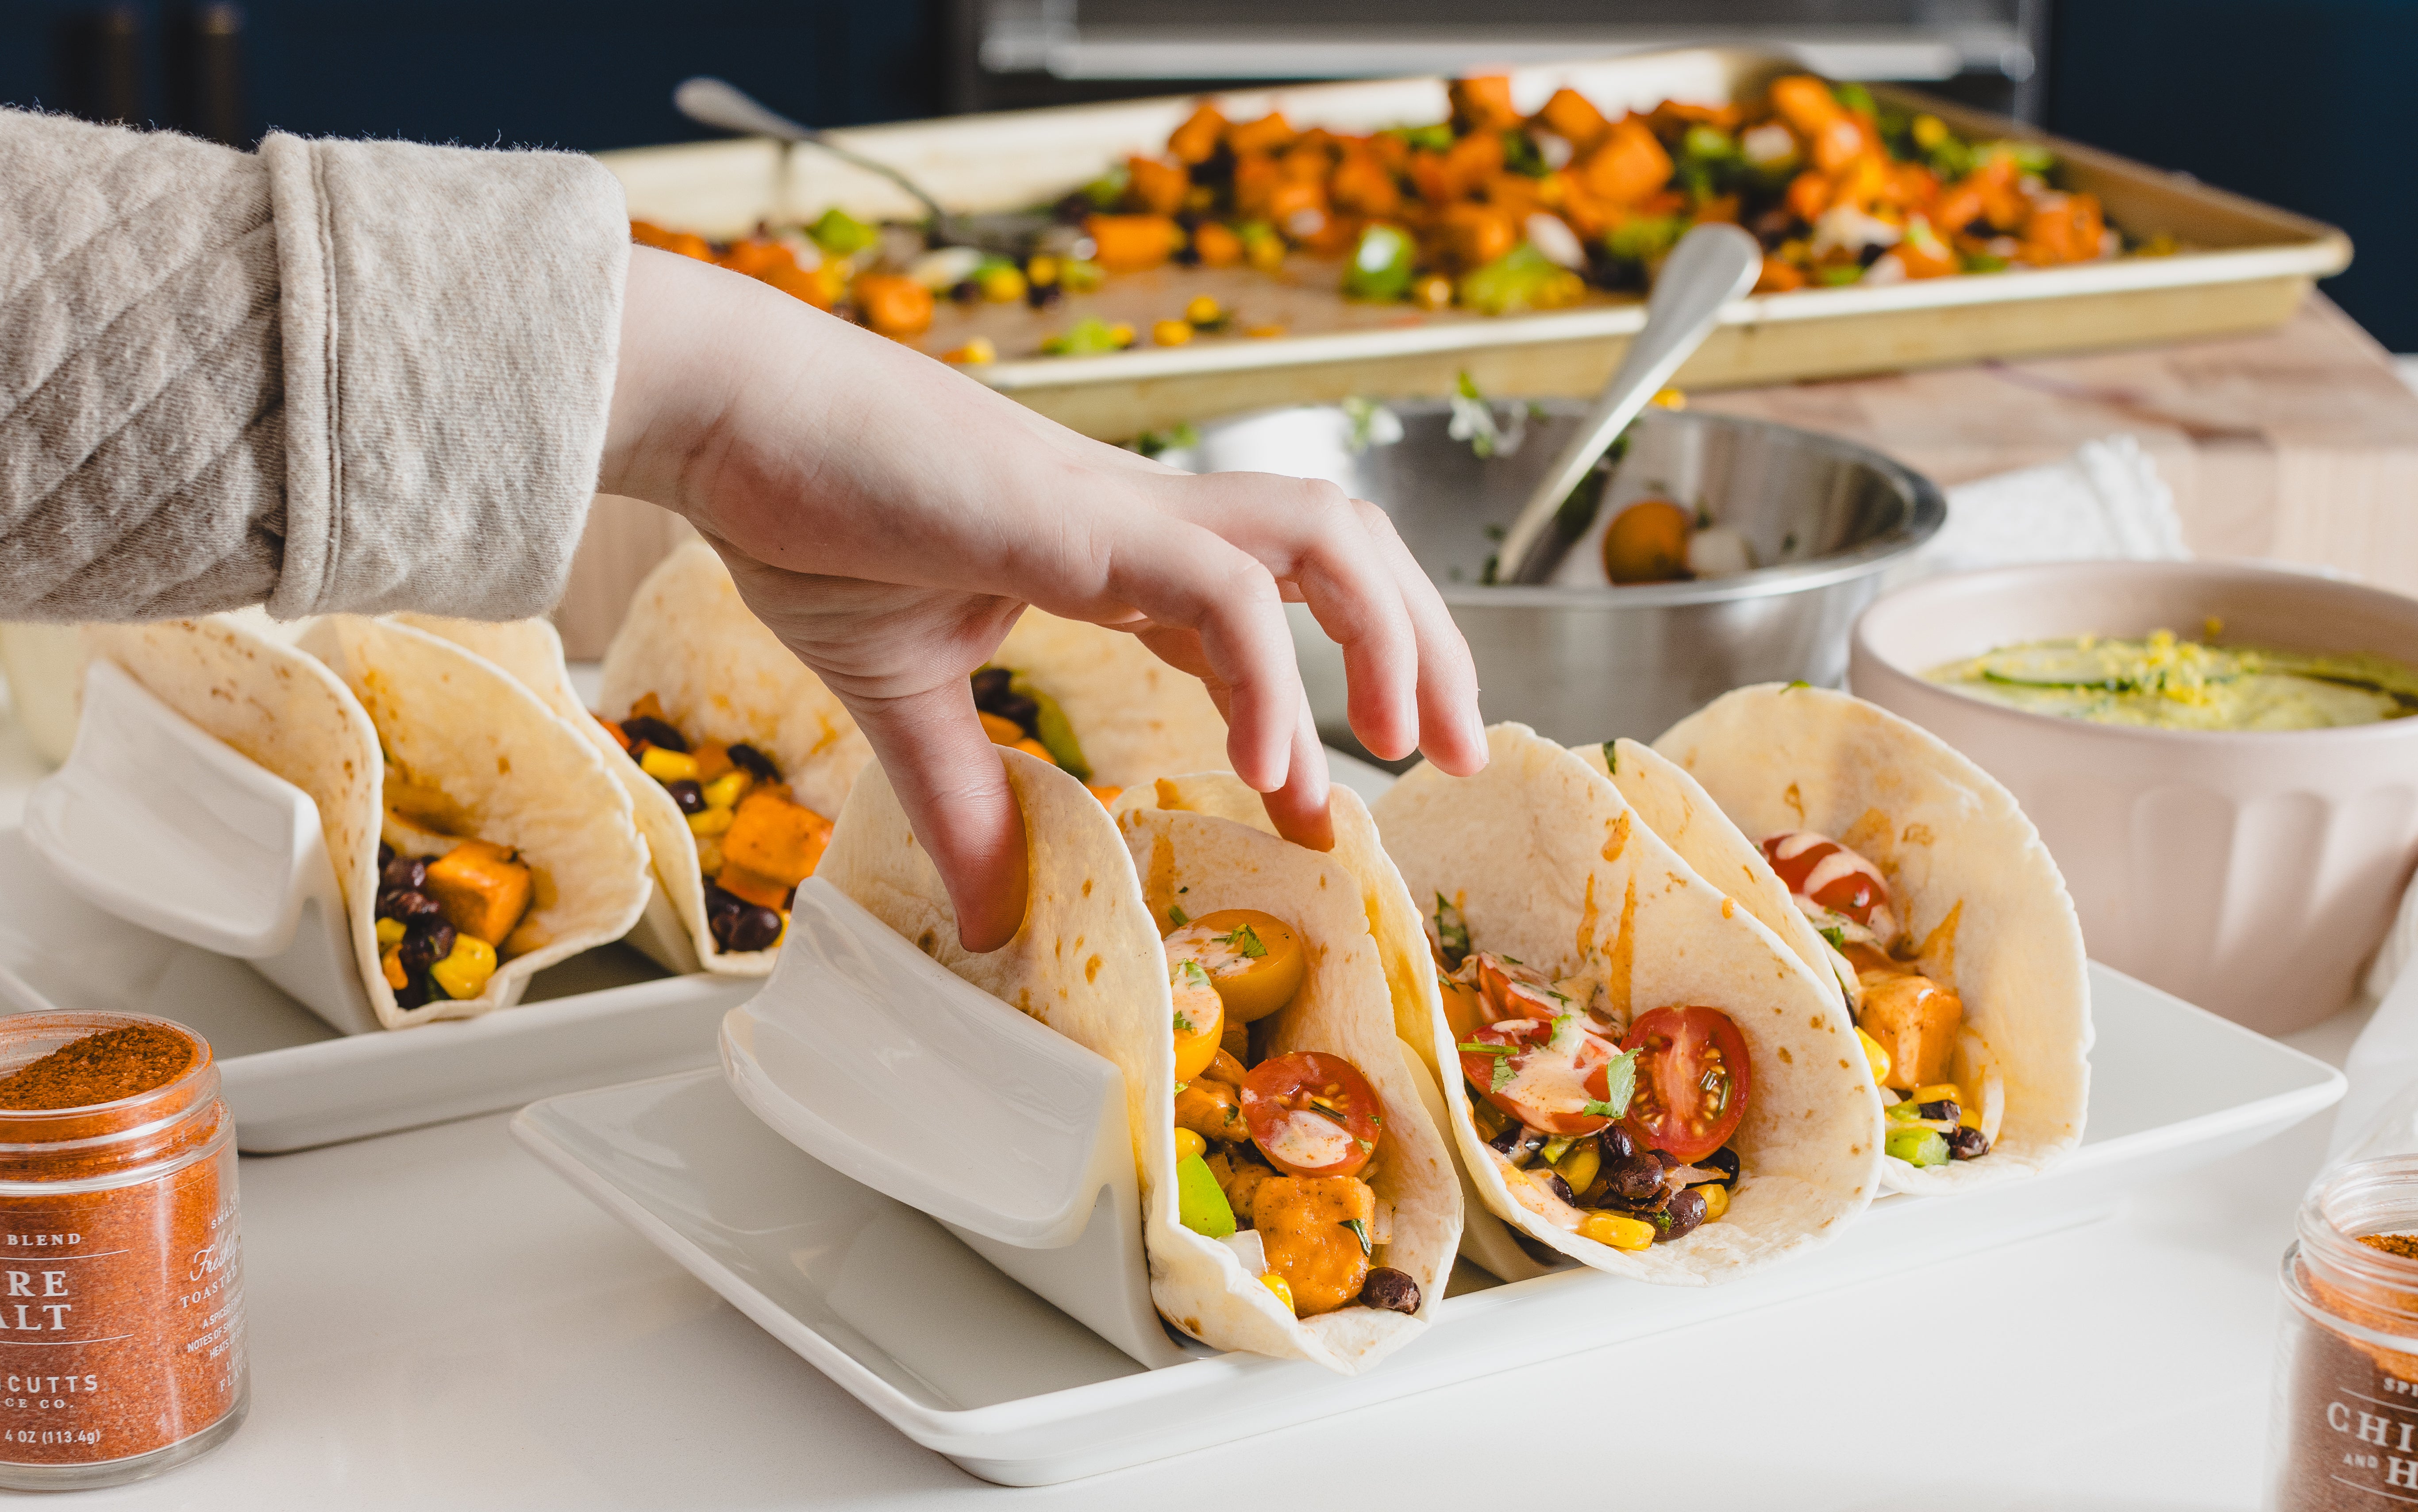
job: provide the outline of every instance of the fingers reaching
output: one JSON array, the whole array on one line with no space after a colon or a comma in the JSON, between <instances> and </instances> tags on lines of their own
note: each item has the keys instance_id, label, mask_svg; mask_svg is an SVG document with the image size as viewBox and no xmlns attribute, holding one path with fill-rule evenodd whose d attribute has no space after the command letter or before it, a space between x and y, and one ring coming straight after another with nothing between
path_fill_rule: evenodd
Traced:
<instances>
[{"instance_id":1,"label":"fingers reaching","mask_svg":"<svg viewBox=\"0 0 2418 1512\"><path fill-rule=\"evenodd\" d=\"M978 722L969 687L962 681L899 698L866 701L844 697L889 777L917 838L929 852L952 900L963 947L977 954L1001 948L1015 935L1024 917L1028 887L1028 850L1021 815L1007 780L1002 759Z\"/></svg>"}]
</instances>

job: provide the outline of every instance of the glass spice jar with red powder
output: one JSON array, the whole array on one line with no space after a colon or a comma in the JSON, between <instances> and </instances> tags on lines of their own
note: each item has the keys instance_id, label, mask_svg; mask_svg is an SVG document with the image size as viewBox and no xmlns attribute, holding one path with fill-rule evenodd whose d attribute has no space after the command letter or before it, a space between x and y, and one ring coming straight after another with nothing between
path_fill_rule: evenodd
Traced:
<instances>
[{"instance_id":1,"label":"glass spice jar with red powder","mask_svg":"<svg viewBox=\"0 0 2418 1512\"><path fill-rule=\"evenodd\" d=\"M61 1490L112 1485L157 1474L207 1451L234 1432L249 1405L234 1129L207 1042L170 1020L132 1015L76 1013L0 1016L0 1487Z\"/></svg>"}]
</instances>

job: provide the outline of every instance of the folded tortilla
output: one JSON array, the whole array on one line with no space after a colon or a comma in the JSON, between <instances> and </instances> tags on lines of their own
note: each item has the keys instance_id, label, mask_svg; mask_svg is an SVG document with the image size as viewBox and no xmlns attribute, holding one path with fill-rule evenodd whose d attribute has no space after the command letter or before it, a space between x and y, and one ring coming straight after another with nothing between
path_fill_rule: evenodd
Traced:
<instances>
[{"instance_id":1,"label":"folded tortilla","mask_svg":"<svg viewBox=\"0 0 2418 1512\"><path fill-rule=\"evenodd\" d=\"M1828 1242L1877 1191L1883 1118L1868 1066L1834 985L1818 978L1776 937L1663 844L1599 770L1522 725L1492 727L1489 766L1471 778L1453 778L1424 763L1404 776L1372 806L1377 825L1413 898L1456 902L1476 949L1514 957L1556 980L1599 971L1612 1002L1627 1018L1663 1006L1706 1005L1725 1012L1745 1039L1752 1066L1752 1103L1730 1142L1744 1167L1726 1214L1672 1242L1632 1253L1578 1237L1514 1200L1476 1124L1440 1000L1426 1032L1466 1174L1492 1214L1533 1240L1600 1270L1662 1285L1701 1285L1733 1279Z\"/></svg>"},{"instance_id":2,"label":"folded tortilla","mask_svg":"<svg viewBox=\"0 0 2418 1512\"><path fill-rule=\"evenodd\" d=\"M1163 663L1133 634L1027 609L1006 636L991 663L1010 668L1059 703L1079 744L1094 785L1125 788L1176 773L1227 771L1225 722L1200 680Z\"/></svg>"},{"instance_id":3,"label":"folded tortilla","mask_svg":"<svg viewBox=\"0 0 2418 1512\"><path fill-rule=\"evenodd\" d=\"M947 895L880 768L867 768L851 794L818 873L957 974L1106 1058L1123 1071L1140 1186L1152 1298L1162 1314L1185 1332L1217 1348L1315 1361L1343 1373L1365 1369L1421 1331L1442 1296L1459 1235L1459 1196L1445 1143L1425 1112L1395 1033L1394 1005L1358 885L1337 862L1211 814L1129 807L1114 820L1083 786L1053 766L1011 749L1002 753L1026 824L1032 869L1027 914L1015 938L995 953L963 952ZM1245 906L1277 914L1302 935L1309 963L1301 991L1276 1021L1275 1050L1319 1049L1348 1058L1383 1100L1386 1138L1370 1184L1393 1211L1390 1241L1375 1258L1418 1282L1423 1308L1416 1317L1356 1306L1297 1320L1226 1246L1180 1224L1175 1179L1172 1000L1157 920L1177 895L1197 913ZM1186 778L1196 791L1215 779Z\"/></svg>"},{"instance_id":4,"label":"folded tortilla","mask_svg":"<svg viewBox=\"0 0 2418 1512\"><path fill-rule=\"evenodd\" d=\"M2000 1065L2005 1102L1998 1136L1985 1157L1922 1168L1885 1159L1881 1175L1891 1190L1932 1193L1967 1189L2039 1170L2079 1144L2086 1116L2092 1038L2084 945L2076 913L2054 862L2011 794L1979 767L1926 730L1847 694L1797 685L1766 684L1734 691L1664 732L1653 748L1683 770L1733 822L1725 837L1715 826L1699 827L1691 845L1714 867L1761 860L1760 838L1783 831L1816 831L1862 854L1881 869L1908 933L1926 943L1923 972L1951 986Z\"/></svg>"},{"instance_id":5,"label":"folded tortilla","mask_svg":"<svg viewBox=\"0 0 2418 1512\"><path fill-rule=\"evenodd\" d=\"M389 1029L480 1015L517 1000L531 974L575 953L619 939L637 917L649 889L645 848L633 822L630 800L589 744L499 667L455 646L402 625L344 616L314 620L292 645L229 615L197 620L92 628L91 644L189 720L313 798L348 916L356 961L378 1021ZM504 957L480 995L401 1009L380 969L374 924L381 835L402 828L400 849L421 854L445 836L483 839L516 848L532 871L534 901L498 955ZM387 811L384 785L389 779L444 795L446 816L402 819Z\"/></svg>"}]
</instances>

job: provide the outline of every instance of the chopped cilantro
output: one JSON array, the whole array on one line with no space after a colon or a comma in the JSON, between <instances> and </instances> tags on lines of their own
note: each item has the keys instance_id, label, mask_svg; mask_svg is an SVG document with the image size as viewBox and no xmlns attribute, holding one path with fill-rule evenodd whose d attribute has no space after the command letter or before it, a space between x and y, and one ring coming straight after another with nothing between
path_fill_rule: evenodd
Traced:
<instances>
[{"instance_id":1,"label":"chopped cilantro","mask_svg":"<svg viewBox=\"0 0 2418 1512\"><path fill-rule=\"evenodd\" d=\"M1181 907L1171 907L1169 910L1169 916L1172 924L1180 927L1189 923L1189 917Z\"/></svg>"},{"instance_id":2,"label":"chopped cilantro","mask_svg":"<svg viewBox=\"0 0 2418 1512\"><path fill-rule=\"evenodd\" d=\"M1517 1072L1513 1069L1510 1056L1494 1061L1489 1091L1499 1092L1504 1091L1517 1079Z\"/></svg>"},{"instance_id":3,"label":"chopped cilantro","mask_svg":"<svg viewBox=\"0 0 2418 1512\"><path fill-rule=\"evenodd\" d=\"M1457 970L1471 952L1471 941L1465 920L1460 909L1437 892L1434 916L1440 955L1446 970Z\"/></svg>"},{"instance_id":4,"label":"chopped cilantro","mask_svg":"<svg viewBox=\"0 0 2418 1512\"><path fill-rule=\"evenodd\" d=\"M1606 741L1601 743L1601 749L1606 764L1608 773L1616 773L1616 756L1615 741Z\"/></svg>"},{"instance_id":5,"label":"chopped cilantro","mask_svg":"<svg viewBox=\"0 0 2418 1512\"><path fill-rule=\"evenodd\" d=\"M1366 1226L1362 1220L1355 1219L1342 1220L1341 1226L1351 1230L1358 1240L1365 1257L1373 1256L1373 1245Z\"/></svg>"},{"instance_id":6,"label":"chopped cilantro","mask_svg":"<svg viewBox=\"0 0 2418 1512\"><path fill-rule=\"evenodd\" d=\"M1821 928L1818 932L1821 936L1833 949L1843 951L1846 941L1843 927L1836 925L1829 925Z\"/></svg>"},{"instance_id":7,"label":"chopped cilantro","mask_svg":"<svg viewBox=\"0 0 2418 1512\"><path fill-rule=\"evenodd\" d=\"M1462 1052L1497 1056L1508 1056L1518 1053L1518 1047L1507 1045L1492 1045L1479 1042L1460 1042L1456 1047Z\"/></svg>"},{"instance_id":8,"label":"chopped cilantro","mask_svg":"<svg viewBox=\"0 0 2418 1512\"><path fill-rule=\"evenodd\" d=\"M1251 926L1247 924L1228 935L1216 938L1218 943L1233 946L1247 960L1263 958L1269 953Z\"/></svg>"},{"instance_id":9,"label":"chopped cilantro","mask_svg":"<svg viewBox=\"0 0 2418 1512\"><path fill-rule=\"evenodd\" d=\"M1634 1092L1636 1061L1639 1051L1631 1049L1613 1058L1606 1065L1607 1094L1601 1101L1590 1100L1584 1104L1582 1111L1588 1116L1616 1119L1624 1116Z\"/></svg>"},{"instance_id":10,"label":"chopped cilantro","mask_svg":"<svg viewBox=\"0 0 2418 1512\"><path fill-rule=\"evenodd\" d=\"M1183 1035L1190 1035L1198 1032L1194 1025L1180 1010L1173 1014L1173 1025L1176 1032Z\"/></svg>"},{"instance_id":11,"label":"chopped cilantro","mask_svg":"<svg viewBox=\"0 0 2418 1512\"><path fill-rule=\"evenodd\" d=\"M1802 688L1807 688L1811 686L1809 681L1800 679L1792 680L1784 687L1783 692Z\"/></svg>"}]
</instances>

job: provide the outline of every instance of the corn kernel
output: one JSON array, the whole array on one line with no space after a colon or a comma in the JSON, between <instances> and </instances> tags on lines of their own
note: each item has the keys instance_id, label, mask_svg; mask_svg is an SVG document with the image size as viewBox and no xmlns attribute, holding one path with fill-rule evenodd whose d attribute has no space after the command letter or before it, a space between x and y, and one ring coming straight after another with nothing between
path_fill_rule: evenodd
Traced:
<instances>
[{"instance_id":1,"label":"corn kernel","mask_svg":"<svg viewBox=\"0 0 2418 1512\"><path fill-rule=\"evenodd\" d=\"M750 773L741 769L733 769L705 785L702 789L703 798L709 808L732 809L752 785L753 779Z\"/></svg>"},{"instance_id":2,"label":"corn kernel","mask_svg":"<svg viewBox=\"0 0 2418 1512\"><path fill-rule=\"evenodd\" d=\"M399 992L407 985L408 976L399 960L399 946L390 946L385 950L380 958L380 962L383 978L391 989Z\"/></svg>"},{"instance_id":3,"label":"corn kernel","mask_svg":"<svg viewBox=\"0 0 2418 1512\"><path fill-rule=\"evenodd\" d=\"M980 278L979 288L984 298L990 302L1012 302L1025 298L1029 283L1020 269L1003 266L994 267Z\"/></svg>"},{"instance_id":4,"label":"corn kernel","mask_svg":"<svg viewBox=\"0 0 2418 1512\"><path fill-rule=\"evenodd\" d=\"M451 998L458 1000L477 997L483 989L497 969L497 955L493 946L470 934L457 932L453 948L449 955L430 967L430 974L437 985Z\"/></svg>"},{"instance_id":5,"label":"corn kernel","mask_svg":"<svg viewBox=\"0 0 2418 1512\"><path fill-rule=\"evenodd\" d=\"M1281 1275L1274 1272L1263 1274L1261 1280L1278 1299L1290 1312L1296 1310L1294 1300L1289 1285Z\"/></svg>"},{"instance_id":6,"label":"corn kernel","mask_svg":"<svg viewBox=\"0 0 2418 1512\"><path fill-rule=\"evenodd\" d=\"M1220 304L1215 298L1205 295L1194 297L1188 303L1185 313L1185 319L1195 326L1207 326L1217 324L1223 316L1224 313Z\"/></svg>"},{"instance_id":7,"label":"corn kernel","mask_svg":"<svg viewBox=\"0 0 2418 1512\"><path fill-rule=\"evenodd\" d=\"M1252 267L1264 272L1273 271L1282 265L1286 249L1280 237L1270 235L1247 239L1246 249L1246 259Z\"/></svg>"},{"instance_id":8,"label":"corn kernel","mask_svg":"<svg viewBox=\"0 0 2418 1512\"><path fill-rule=\"evenodd\" d=\"M1947 139L1949 132L1946 123L1938 116L1927 113L1917 115L1911 124L1911 135L1916 145L1927 153L1937 147Z\"/></svg>"},{"instance_id":9,"label":"corn kernel","mask_svg":"<svg viewBox=\"0 0 2418 1512\"><path fill-rule=\"evenodd\" d=\"M1719 1220L1726 1214L1730 1204L1730 1193L1728 1187L1720 1184L1707 1184L1692 1188L1703 1197L1706 1203L1705 1222Z\"/></svg>"},{"instance_id":10,"label":"corn kernel","mask_svg":"<svg viewBox=\"0 0 2418 1512\"><path fill-rule=\"evenodd\" d=\"M1179 346L1186 344L1193 338L1194 327L1186 320L1159 320L1153 325L1152 331L1155 343L1163 346Z\"/></svg>"},{"instance_id":11,"label":"corn kernel","mask_svg":"<svg viewBox=\"0 0 2418 1512\"><path fill-rule=\"evenodd\" d=\"M1031 285L1047 286L1056 283L1059 276L1059 264L1056 258L1047 255L1036 255L1030 260L1025 270Z\"/></svg>"},{"instance_id":12,"label":"corn kernel","mask_svg":"<svg viewBox=\"0 0 2418 1512\"><path fill-rule=\"evenodd\" d=\"M686 822L694 836L718 836L728 831L734 820L733 809L710 807L697 813L685 816Z\"/></svg>"},{"instance_id":13,"label":"corn kernel","mask_svg":"<svg viewBox=\"0 0 2418 1512\"><path fill-rule=\"evenodd\" d=\"M654 745L645 752L640 760L642 770L660 782L694 780L697 772L697 762L693 756Z\"/></svg>"},{"instance_id":14,"label":"corn kernel","mask_svg":"<svg viewBox=\"0 0 2418 1512\"><path fill-rule=\"evenodd\" d=\"M406 927L401 920L382 917L375 921L375 931L377 943L383 949L399 945L406 935Z\"/></svg>"},{"instance_id":15,"label":"corn kernel","mask_svg":"<svg viewBox=\"0 0 2418 1512\"><path fill-rule=\"evenodd\" d=\"M975 337L964 344L943 354L943 360L956 365L981 365L997 361L997 346L987 337Z\"/></svg>"},{"instance_id":16,"label":"corn kernel","mask_svg":"<svg viewBox=\"0 0 2418 1512\"><path fill-rule=\"evenodd\" d=\"M1415 281L1412 291L1414 302L1427 310L1440 310L1449 307L1453 301L1454 287L1450 279L1441 274L1434 274Z\"/></svg>"},{"instance_id":17,"label":"corn kernel","mask_svg":"<svg viewBox=\"0 0 2418 1512\"><path fill-rule=\"evenodd\" d=\"M1177 1158L1180 1161L1187 1157L1206 1155L1206 1140L1201 1134L1189 1128L1179 1127L1174 1131Z\"/></svg>"},{"instance_id":18,"label":"corn kernel","mask_svg":"<svg viewBox=\"0 0 2418 1512\"><path fill-rule=\"evenodd\" d=\"M1247 329L1246 334L1252 339L1263 340L1284 337L1289 329L1284 324L1273 324L1255 325Z\"/></svg>"},{"instance_id":19,"label":"corn kernel","mask_svg":"<svg viewBox=\"0 0 2418 1512\"><path fill-rule=\"evenodd\" d=\"M1908 1102L1919 1105L1945 1099L1958 1103L1961 1107L1966 1100L1961 1091L1954 1083L1941 1083L1919 1088L1906 1098Z\"/></svg>"},{"instance_id":20,"label":"corn kernel","mask_svg":"<svg viewBox=\"0 0 2418 1512\"><path fill-rule=\"evenodd\" d=\"M1120 322L1110 326L1109 331L1110 338L1121 348L1132 345L1135 340L1135 329L1130 324Z\"/></svg>"},{"instance_id":21,"label":"corn kernel","mask_svg":"<svg viewBox=\"0 0 2418 1512\"><path fill-rule=\"evenodd\" d=\"M1876 1084L1885 1082L1890 1071L1891 1061L1888 1052L1875 1038L1859 1028L1857 1033Z\"/></svg>"},{"instance_id":22,"label":"corn kernel","mask_svg":"<svg viewBox=\"0 0 2418 1512\"><path fill-rule=\"evenodd\" d=\"M1671 410L1684 410L1688 405L1685 394L1678 389L1666 387L1657 391L1649 402L1656 406Z\"/></svg>"},{"instance_id":23,"label":"corn kernel","mask_svg":"<svg viewBox=\"0 0 2418 1512\"><path fill-rule=\"evenodd\" d=\"M1578 1230L1580 1236L1623 1250L1634 1251L1647 1249L1654 1242L1656 1230L1652 1223L1606 1211L1587 1214Z\"/></svg>"}]
</instances>

